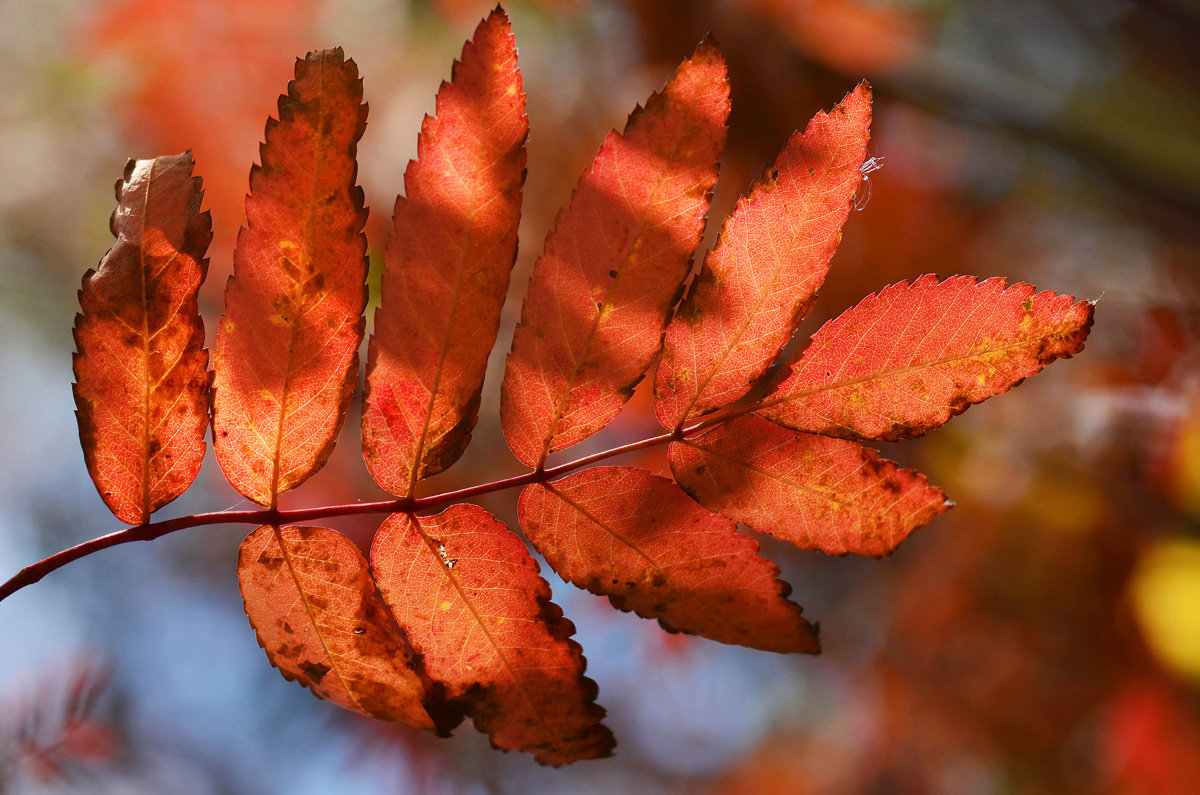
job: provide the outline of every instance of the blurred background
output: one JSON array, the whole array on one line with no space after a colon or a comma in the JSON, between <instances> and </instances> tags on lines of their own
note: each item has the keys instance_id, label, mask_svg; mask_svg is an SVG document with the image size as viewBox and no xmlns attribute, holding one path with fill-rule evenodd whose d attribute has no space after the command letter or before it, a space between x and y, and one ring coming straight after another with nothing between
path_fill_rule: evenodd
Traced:
<instances>
[{"instance_id":1,"label":"blurred background","mask_svg":"<svg viewBox=\"0 0 1200 795\"><path fill-rule=\"evenodd\" d=\"M919 441L883 446L884 455L924 471L959 504L882 561L826 557L762 540L825 641L822 657L782 657L674 635L547 576L578 633L619 743L616 758L548 771L520 754L499 754L467 726L448 741L370 721L319 701L269 667L243 614L233 569L245 527L209 527L108 551L75 563L0 604L0 792L257 793L1179 793L1200 791L1200 53L1200 3L1178 0L509 0L532 123L520 253L498 351L505 352L526 278L554 216L602 140L711 30L730 60L734 115L708 235L794 131L865 77L876 87L873 154L887 163L871 176L806 332L884 285L924 273L1002 275L1100 302L1086 351ZM106 224L125 159L194 150L216 231L202 300L212 341L251 162L297 54L339 44L359 63L371 112L359 159L374 260L419 127L463 42L492 4L467 0L207 0L0 0L0 417L0 579L56 550L118 528L87 478L72 416L71 331L80 276L112 245ZM450 487L519 472L495 424L501 355L495 355L474 445L429 488ZM361 462L356 413L328 466L283 507L382 497ZM196 486L159 516L243 506L209 456ZM643 392L592 448L654 428ZM332 523L364 543L378 518ZM512 521L515 494L491 497L485 506ZM653 453L628 462L662 469Z\"/></svg>"}]
</instances>

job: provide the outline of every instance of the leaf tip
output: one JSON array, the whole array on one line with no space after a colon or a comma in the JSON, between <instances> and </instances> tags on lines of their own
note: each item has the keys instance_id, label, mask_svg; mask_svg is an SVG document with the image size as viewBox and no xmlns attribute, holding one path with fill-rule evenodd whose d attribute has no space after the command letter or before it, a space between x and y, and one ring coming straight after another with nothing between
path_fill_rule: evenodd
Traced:
<instances>
[{"instance_id":1,"label":"leaf tip","mask_svg":"<svg viewBox=\"0 0 1200 795\"><path fill-rule=\"evenodd\" d=\"M712 60L719 61L723 63L724 59L720 44L710 30L699 43L696 47L691 58L693 60Z\"/></svg>"},{"instance_id":2,"label":"leaf tip","mask_svg":"<svg viewBox=\"0 0 1200 795\"><path fill-rule=\"evenodd\" d=\"M331 48L307 51L304 61L322 61L327 57L334 61L340 61L344 60L344 49L340 46L336 46Z\"/></svg>"}]
</instances>

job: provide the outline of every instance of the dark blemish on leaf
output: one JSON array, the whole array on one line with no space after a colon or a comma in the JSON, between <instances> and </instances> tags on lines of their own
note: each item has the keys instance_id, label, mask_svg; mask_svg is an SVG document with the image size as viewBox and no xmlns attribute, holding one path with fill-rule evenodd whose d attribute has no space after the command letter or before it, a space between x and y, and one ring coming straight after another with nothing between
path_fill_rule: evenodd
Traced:
<instances>
[{"instance_id":1,"label":"dark blemish on leaf","mask_svg":"<svg viewBox=\"0 0 1200 795\"><path fill-rule=\"evenodd\" d=\"M352 631L357 635L361 635L365 633L365 628L363 627L357 627Z\"/></svg>"},{"instance_id":2,"label":"dark blemish on leaf","mask_svg":"<svg viewBox=\"0 0 1200 795\"><path fill-rule=\"evenodd\" d=\"M300 663L298 667L311 681L314 685L319 684L326 675L331 670L330 667L319 663L305 662L307 663Z\"/></svg>"},{"instance_id":3,"label":"dark blemish on leaf","mask_svg":"<svg viewBox=\"0 0 1200 795\"><path fill-rule=\"evenodd\" d=\"M863 470L875 477L881 477L886 467L885 462L877 455L865 448L863 449Z\"/></svg>"}]
</instances>

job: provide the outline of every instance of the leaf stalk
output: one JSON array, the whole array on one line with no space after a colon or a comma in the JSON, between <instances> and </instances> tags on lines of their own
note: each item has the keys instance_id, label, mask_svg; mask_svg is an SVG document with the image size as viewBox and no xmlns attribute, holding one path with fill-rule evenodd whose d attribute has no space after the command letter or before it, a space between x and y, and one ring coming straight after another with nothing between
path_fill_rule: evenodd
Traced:
<instances>
[{"instance_id":1,"label":"leaf stalk","mask_svg":"<svg viewBox=\"0 0 1200 795\"><path fill-rule=\"evenodd\" d=\"M757 409L758 404L733 406L705 417L689 426L621 445L551 467L541 467L522 474L477 485L418 498L409 497L285 510L271 509L209 512L146 523L103 535L62 550L24 568L0 586L0 601L70 563L108 548L138 541L150 541L181 530L197 527L228 524L283 525L334 517L383 513L413 512L437 508L483 495L548 481L578 469L615 457L686 438L723 421Z\"/></svg>"}]
</instances>

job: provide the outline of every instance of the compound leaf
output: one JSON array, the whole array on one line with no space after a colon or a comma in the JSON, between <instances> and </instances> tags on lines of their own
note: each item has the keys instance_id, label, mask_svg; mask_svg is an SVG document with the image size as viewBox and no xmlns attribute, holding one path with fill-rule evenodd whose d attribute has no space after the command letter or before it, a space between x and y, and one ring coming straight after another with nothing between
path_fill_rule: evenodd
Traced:
<instances>
[{"instance_id":1,"label":"compound leaf","mask_svg":"<svg viewBox=\"0 0 1200 795\"><path fill-rule=\"evenodd\" d=\"M418 479L444 470L463 453L475 424L488 355L494 343L516 251L528 124L512 34L505 13L497 8L477 29L438 95L436 117L426 117L418 141L418 158L410 163L405 177L406 195L396 200L393 229L385 254L381 307L377 310L369 349L362 425L364 458L377 483L392 493L411 496Z\"/></svg>"},{"instance_id":2,"label":"compound leaf","mask_svg":"<svg viewBox=\"0 0 1200 795\"><path fill-rule=\"evenodd\" d=\"M545 485L533 484L524 490L518 507L522 529L555 570L572 583L609 598L615 607L658 620L667 630L688 632L722 642L779 652L818 652L816 629L801 617L801 608L786 599L791 587L778 579L779 567L757 555L757 542L737 532L733 521L702 508L669 480L636 468L600 466Z\"/></svg>"},{"instance_id":3,"label":"compound leaf","mask_svg":"<svg viewBox=\"0 0 1200 795\"><path fill-rule=\"evenodd\" d=\"M447 700L463 709L498 748L525 750L543 764L559 765L582 759L608 756L614 744L610 731L600 723L605 711L595 703L596 684L584 676L585 662L578 644L570 639L575 628L550 599L550 590L521 541L486 511L473 505L458 504L432 517L396 513L383 522L370 553L376 580L387 604L424 660L429 677L444 686Z\"/></svg>"},{"instance_id":4,"label":"compound leaf","mask_svg":"<svg viewBox=\"0 0 1200 795\"><path fill-rule=\"evenodd\" d=\"M223 472L238 492L261 504L275 506L279 494L296 486L322 466L332 450L357 380L357 352L363 336L366 271L363 192L356 184L356 145L365 127L366 112L356 65L337 49L310 53L296 64L296 77L279 100L279 120L268 120L260 165L251 170L246 227L240 230L215 352L214 447Z\"/></svg>"},{"instance_id":5,"label":"compound leaf","mask_svg":"<svg viewBox=\"0 0 1200 795\"><path fill-rule=\"evenodd\" d=\"M198 474L205 451L204 433L208 425L209 385L203 323L198 311L197 292L206 274L208 261L203 257L212 237L210 215L200 212L203 189L190 154L131 161L116 186L117 204L110 223L116 242L96 268L84 276L74 334L78 350L73 358L78 425L87 467L104 501L119 519L133 525L147 522L152 512L185 492Z\"/></svg>"}]
</instances>

